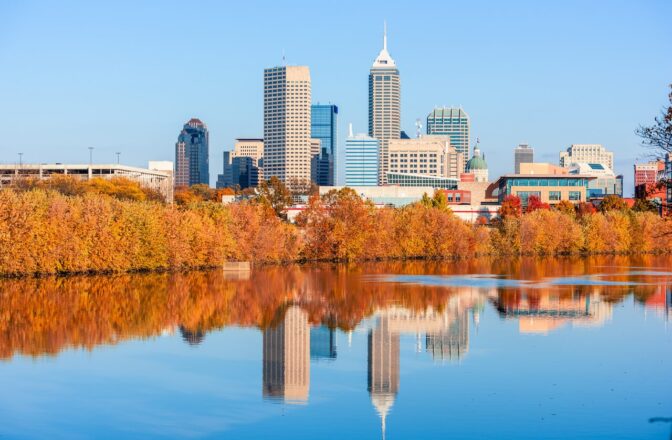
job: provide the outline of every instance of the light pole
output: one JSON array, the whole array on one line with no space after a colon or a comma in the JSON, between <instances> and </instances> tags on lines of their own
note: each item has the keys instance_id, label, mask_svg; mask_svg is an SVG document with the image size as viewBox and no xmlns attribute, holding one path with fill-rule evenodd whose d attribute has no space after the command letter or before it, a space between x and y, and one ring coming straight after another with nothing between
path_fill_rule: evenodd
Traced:
<instances>
[{"instance_id":1,"label":"light pole","mask_svg":"<svg viewBox=\"0 0 672 440\"><path fill-rule=\"evenodd\" d=\"M18 153L19 159L19 166L22 167L22 159L23 153Z\"/></svg>"},{"instance_id":2,"label":"light pole","mask_svg":"<svg viewBox=\"0 0 672 440\"><path fill-rule=\"evenodd\" d=\"M92 154L94 147L88 147L90 155L90 161L89 163L91 167L92 164Z\"/></svg>"},{"instance_id":3,"label":"light pole","mask_svg":"<svg viewBox=\"0 0 672 440\"><path fill-rule=\"evenodd\" d=\"M115 153L117 157L117 164L121 163L120 162L120 156L121 152L117 152Z\"/></svg>"}]
</instances>

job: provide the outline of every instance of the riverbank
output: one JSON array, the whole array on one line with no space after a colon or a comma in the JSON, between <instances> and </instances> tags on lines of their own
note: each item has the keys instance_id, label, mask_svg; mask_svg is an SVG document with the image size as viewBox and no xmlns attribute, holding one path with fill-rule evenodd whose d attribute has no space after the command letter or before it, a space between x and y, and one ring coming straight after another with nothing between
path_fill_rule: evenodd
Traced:
<instances>
[{"instance_id":1,"label":"riverbank","mask_svg":"<svg viewBox=\"0 0 672 440\"><path fill-rule=\"evenodd\" d=\"M256 264L274 264L311 261L343 261L470 258L482 256L630 254L672 253L672 223L648 212L614 211L582 215L554 210L540 210L519 216L509 216L495 227L464 223L444 207L419 203L402 208L377 208L348 191L326 197L312 199L295 226L280 219L270 207L261 203L239 203L226 206L215 202L194 203L187 206L168 205L160 202L124 200L101 194L66 195L50 190L37 189L28 191L2 190L0 198L0 276L85 273L117 273L147 271L173 271L221 266L225 261L250 261Z\"/></svg>"}]
</instances>

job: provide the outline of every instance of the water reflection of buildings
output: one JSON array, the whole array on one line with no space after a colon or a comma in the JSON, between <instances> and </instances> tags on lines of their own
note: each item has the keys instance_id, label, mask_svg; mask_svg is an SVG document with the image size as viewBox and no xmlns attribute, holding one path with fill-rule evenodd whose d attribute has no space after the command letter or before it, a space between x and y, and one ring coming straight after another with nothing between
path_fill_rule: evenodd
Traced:
<instances>
[{"instance_id":1,"label":"water reflection of buildings","mask_svg":"<svg viewBox=\"0 0 672 440\"><path fill-rule=\"evenodd\" d=\"M326 326L321 326L317 327L310 328L310 355L311 359L321 359L334 360L337 356L337 349L336 344L335 331Z\"/></svg>"},{"instance_id":2,"label":"water reflection of buildings","mask_svg":"<svg viewBox=\"0 0 672 440\"><path fill-rule=\"evenodd\" d=\"M499 292L494 302L499 313L502 317L519 319L519 333L538 333L545 334L560 327L569 322L574 326L602 326L612 315L612 305L601 299L599 293L572 293L568 295L563 295L558 292L532 291Z\"/></svg>"},{"instance_id":3,"label":"water reflection of buildings","mask_svg":"<svg viewBox=\"0 0 672 440\"><path fill-rule=\"evenodd\" d=\"M662 315L668 321L672 315L672 287L660 285L662 286L658 286L654 294L648 297L645 301L645 307L652 309L658 314Z\"/></svg>"},{"instance_id":4,"label":"water reflection of buildings","mask_svg":"<svg viewBox=\"0 0 672 440\"><path fill-rule=\"evenodd\" d=\"M191 330L183 326L179 326L179 330L182 337L184 341L188 344L193 346L198 345L202 343L205 337L205 333L200 329Z\"/></svg>"},{"instance_id":5,"label":"water reflection of buildings","mask_svg":"<svg viewBox=\"0 0 672 440\"><path fill-rule=\"evenodd\" d=\"M390 307L376 312L375 326L368 331L368 389L373 404L381 419L381 430L384 438L386 430L386 419L394 403L399 389L400 359L400 334L425 335L426 350L436 360L458 360L468 352L469 340L469 312L473 312L474 322L478 322L479 313L482 309L485 292L477 290L464 290L461 294L453 295L441 311L430 308L422 311L415 311L400 307Z\"/></svg>"},{"instance_id":6,"label":"water reflection of buildings","mask_svg":"<svg viewBox=\"0 0 672 440\"><path fill-rule=\"evenodd\" d=\"M269 398L280 398L289 403L302 403L307 401L310 381L310 331L307 313L296 306L290 306L286 311L283 320L275 327L264 330L263 335L263 396Z\"/></svg>"}]
</instances>

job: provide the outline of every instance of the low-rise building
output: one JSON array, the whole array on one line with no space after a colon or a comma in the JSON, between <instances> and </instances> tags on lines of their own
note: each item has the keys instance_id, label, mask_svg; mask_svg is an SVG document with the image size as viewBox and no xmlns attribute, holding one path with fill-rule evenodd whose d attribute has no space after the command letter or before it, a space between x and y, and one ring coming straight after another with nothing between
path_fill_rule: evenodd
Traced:
<instances>
[{"instance_id":1,"label":"low-rise building","mask_svg":"<svg viewBox=\"0 0 672 440\"><path fill-rule=\"evenodd\" d=\"M117 164L32 164L10 165L0 165L0 187L8 186L20 179L32 178L41 180L48 179L54 176L71 176L83 180L89 180L95 178L111 179L117 177L123 177L137 182L142 186L157 191L162 194L166 201L173 202L173 163L169 161L151 161L148 168L140 168Z\"/></svg>"},{"instance_id":2,"label":"low-rise building","mask_svg":"<svg viewBox=\"0 0 672 440\"><path fill-rule=\"evenodd\" d=\"M596 177L589 182L588 191L588 198L601 198L610 195L616 195L623 198L623 175L616 175L611 169L600 163L572 163L568 169L570 174L576 174Z\"/></svg>"},{"instance_id":3,"label":"low-rise building","mask_svg":"<svg viewBox=\"0 0 672 440\"><path fill-rule=\"evenodd\" d=\"M434 189L457 189L458 179L445 177L433 176L428 176L416 174L393 173L389 172L387 174L387 181L389 185L393 185L405 187L430 187Z\"/></svg>"},{"instance_id":4,"label":"low-rise building","mask_svg":"<svg viewBox=\"0 0 672 440\"><path fill-rule=\"evenodd\" d=\"M497 182L499 203L503 202L505 197L509 195L515 195L519 197L524 206L526 205L529 197L534 195L538 197L543 203L556 204L563 200L569 201L573 203L578 203L588 201L588 190L589 182L596 177L573 174L553 174L543 175L515 174L501 176Z\"/></svg>"},{"instance_id":5,"label":"low-rise building","mask_svg":"<svg viewBox=\"0 0 672 440\"><path fill-rule=\"evenodd\" d=\"M600 163L611 169L614 169L614 159L613 152L608 151L601 144L572 144L566 151L560 153L560 166L567 168L573 163L577 162L592 163Z\"/></svg>"}]
</instances>

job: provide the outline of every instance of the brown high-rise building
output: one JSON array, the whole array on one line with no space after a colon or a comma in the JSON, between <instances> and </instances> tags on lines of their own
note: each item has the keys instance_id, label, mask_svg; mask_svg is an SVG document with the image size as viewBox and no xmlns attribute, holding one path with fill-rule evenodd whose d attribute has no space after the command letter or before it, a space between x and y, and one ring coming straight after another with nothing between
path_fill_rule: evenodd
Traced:
<instances>
[{"instance_id":1,"label":"brown high-rise building","mask_svg":"<svg viewBox=\"0 0 672 440\"><path fill-rule=\"evenodd\" d=\"M285 313L284 319L277 327L266 329L263 334L263 396L270 398L281 398L290 403L299 403L307 401L308 397L310 380L310 330L307 313L296 306L290 306Z\"/></svg>"},{"instance_id":2,"label":"brown high-rise building","mask_svg":"<svg viewBox=\"0 0 672 440\"><path fill-rule=\"evenodd\" d=\"M299 184L309 182L311 177L311 82L309 68L305 66L284 66L264 69L264 133L263 172L265 179L275 176L288 185Z\"/></svg>"}]
</instances>

